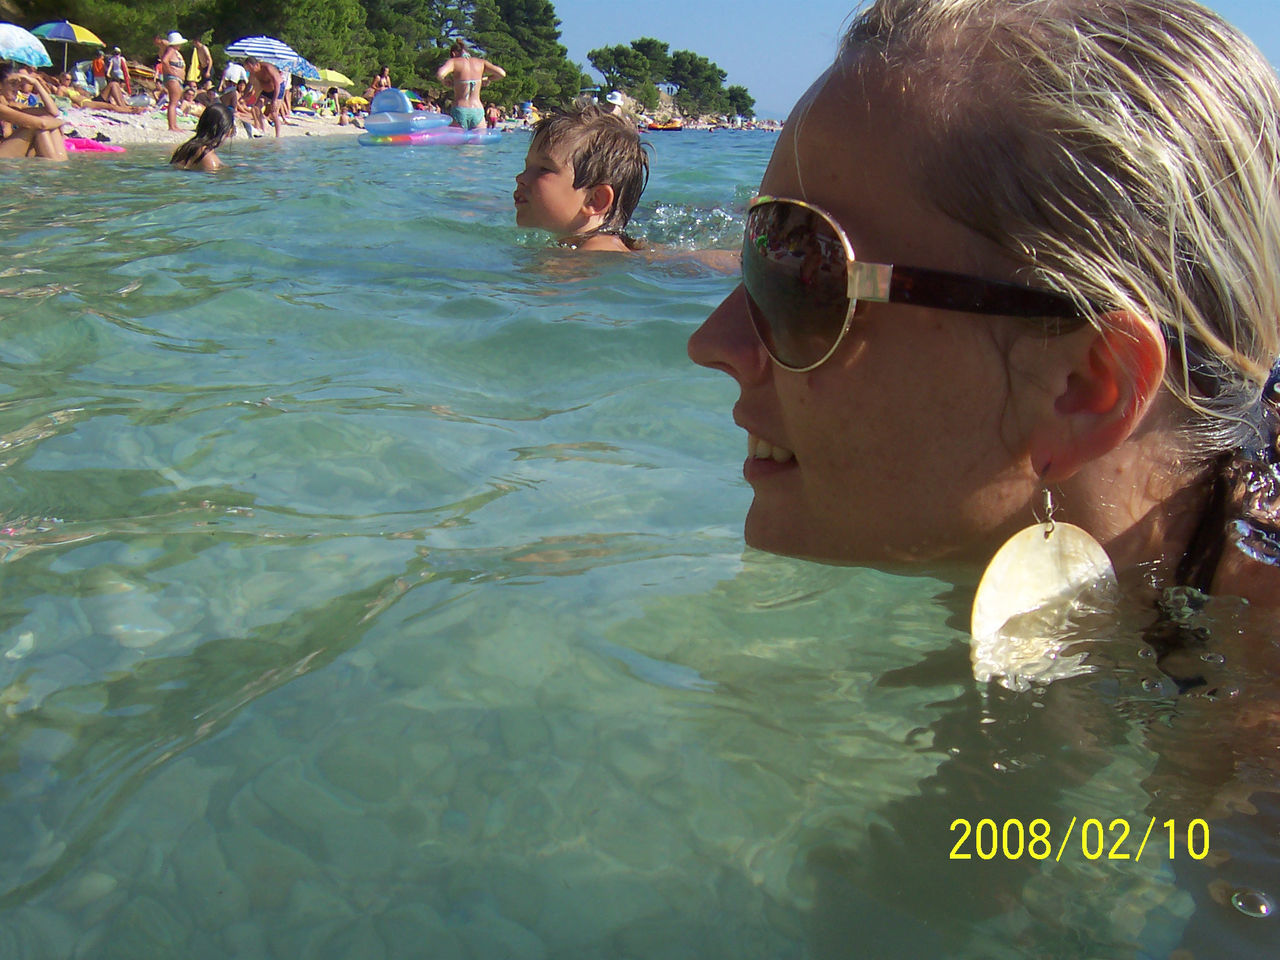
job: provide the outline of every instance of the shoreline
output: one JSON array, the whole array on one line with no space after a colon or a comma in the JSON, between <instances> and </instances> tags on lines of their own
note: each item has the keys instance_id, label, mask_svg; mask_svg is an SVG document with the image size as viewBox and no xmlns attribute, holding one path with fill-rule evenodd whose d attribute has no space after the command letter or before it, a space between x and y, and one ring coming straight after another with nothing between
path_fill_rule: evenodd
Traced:
<instances>
[{"instance_id":1,"label":"shoreline","mask_svg":"<svg viewBox=\"0 0 1280 960\"><path fill-rule=\"evenodd\" d=\"M75 108L64 114L63 134L95 139L100 133L109 143L122 146L158 145L174 147L189 140L195 133L195 118L180 118L181 131L168 131L166 112L154 110L139 114L127 114L89 108ZM291 121L282 127L281 138L300 136L355 136L365 131L351 124L339 125L335 117L315 117L295 114ZM237 139L246 139L244 123L237 121ZM275 139L274 129L268 122L264 137Z\"/></svg>"}]
</instances>

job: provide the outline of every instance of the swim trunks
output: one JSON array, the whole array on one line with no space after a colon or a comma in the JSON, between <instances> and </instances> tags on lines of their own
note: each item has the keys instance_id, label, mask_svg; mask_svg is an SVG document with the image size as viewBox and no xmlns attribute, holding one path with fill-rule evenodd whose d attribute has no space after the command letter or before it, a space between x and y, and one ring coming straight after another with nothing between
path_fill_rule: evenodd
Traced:
<instances>
[{"instance_id":1,"label":"swim trunks","mask_svg":"<svg viewBox=\"0 0 1280 960\"><path fill-rule=\"evenodd\" d=\"M456 124L466 130L484 128L485 124L484 110L480 108L468 107L454 107L450 112Z\"/></svg>"}]
</instances>

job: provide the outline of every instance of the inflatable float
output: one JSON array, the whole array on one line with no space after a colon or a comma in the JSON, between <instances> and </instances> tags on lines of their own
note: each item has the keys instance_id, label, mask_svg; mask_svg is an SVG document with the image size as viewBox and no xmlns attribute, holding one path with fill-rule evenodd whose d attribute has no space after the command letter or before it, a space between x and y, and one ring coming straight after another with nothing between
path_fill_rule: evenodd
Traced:
<instances>
[{"instance_id":1,"label":"inflatable float","mask_svg":"<svg viewBox=\"0 0 1280 960\"><path fill-rule=\"evenodd\" d=\"M110 152L114 153L125 152L125 147L86 138L70 137L64 137L65 148L70 152Z\"/></svg>"},{"instance_id":2,"label":"inflatable float","mask_svg":"<svg viewBox=\"0 0 1280 960\"><path fill-rule=\"evenodd\" d=\"M366 132L358 138L359 144L367 146L397 145L402 146L446 144L487 143L500 139L500 131L486 128L467 131L450 125L452 120L448 115L414 110L406 93L398 89L389 89L377 93L370 105L370 112L365 121Z\"/></svg>"}]
</instances>

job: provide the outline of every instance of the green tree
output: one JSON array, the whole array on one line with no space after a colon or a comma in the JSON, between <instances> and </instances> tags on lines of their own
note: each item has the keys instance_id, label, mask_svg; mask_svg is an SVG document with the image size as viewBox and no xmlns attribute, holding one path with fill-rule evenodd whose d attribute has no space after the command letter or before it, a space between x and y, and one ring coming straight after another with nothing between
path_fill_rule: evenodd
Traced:
<instances>
[{"instance_id":1,"label":"green tree","mask_svg":"<svg viewBox=\"0 0 1280 960\"><path fill-rule=\"evenodd\" d=\"M681 50L673 52L671 69L667 79L679 85L680 89L675 98L677 106L686 114L726 113L729 108L729 102L723 87L727 74L710 60L694 52Z\"/></svg>"},{"instance_id":2,"label":"green tree","mask_svg":"<svg viewBox=\"0 0 1280 960\"><path fill-rule=\"evenodd\" d=\"M642 37L631 42L631 48L642 56L648 61L650 69L648 79L654 83L666 81L671 69L671 58L667 43L648 37Z\"/></svg>"},{"instance_id":3,"label":"green tree","mask_svg":"<svg viewBox=\"0 0 1280 960\"><path fill-rule=\"evenodd\" d=\"M47 0L14 0L18 13L17 22L29 28L56 16L84 26L99 36L107 47L119 45L128 58L147 63L153 62L158 54L153 38L174 29L180 30L187 36L199 36L211 27L216 19L218 0L78 0L59 0L55 7ZM70 45L68 61L90 59L95 51L92 46ZM61 65L61 44L51 43L48 47L56 62Z\"/></svg>"},{"instance_id":4,"label":"green tree","mask_svg":"<svg viewBox=\"0 0 1280 960\"><path fill-rule=\"evenodd\" d=\"M651 70L649 61L632 47L617 45L612 47L600 48L588 52L588 59L592 66L604 76L604 87L615 88L630 93L641 84L651 79L650 74Z\"/></svg>"},{"instance_id":5,"label":"green tree","mask_svg":"<svg viewBox=\"0 0 1280 960\"><path fill-rule=\"evenodd\" d=\"M488 85L488 100L506 104L527 100L558 104L570 102L589 81L577 66L567 59L567 50L559 41L559 21L550 0L474 0L471 6L467 39L488 59L507 71L508 76Z\"/></svg>"},{"instance_id":6,"label":"green tree","mask_svg":"<svg viewBox=\"0 0 1280 960\"><path fill-rule=\"evenodd\" d=\"M658 89L652 80L647 80L630 91L630 95L647 111L656 110L660 104L660 98Z\"/></svg>"},{"instance_id":7,"label":"green tree","mask_svg":"<svg viewBox=\"0 0 1280 960\"><path fill-rule=\"evenodd\" d=\"M725 90L731 112L745 118L754 118L754 99L749 93L745 86L737 85L731 85Z\"/></svg>"},{"instance_id":8,"label":"green tree","mask_svg":"<svg viewBox=\"0 0 1280 960\"><path fill-rule=\"evenodd\" d=\"M352 77L370 78L384 66L389 66L393 83L405 88L434 89L437 85L433 76L443 57L442 49L447 48L449 36L458 31L467 21L465 12L459 3L446 0L363 0L366 11L366 24L369 31L367 58L363 63L351 65L359 74L346 71Z\"/></svg>"}]
</instances>

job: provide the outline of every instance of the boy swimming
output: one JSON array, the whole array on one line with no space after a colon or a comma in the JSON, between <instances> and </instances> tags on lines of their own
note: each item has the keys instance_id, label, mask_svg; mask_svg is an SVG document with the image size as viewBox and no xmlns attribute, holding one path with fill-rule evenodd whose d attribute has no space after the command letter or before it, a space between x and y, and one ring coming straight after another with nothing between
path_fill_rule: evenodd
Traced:
<instances>
[{"instance_id":1,"label":"boy swimming","mask_svg":"<svg viewBox=\"0 0 1280 960\"><path fill-rule=\"evenodd\" d=\"M648 180L648 157L633 125L589 102L579 102L567 110L543 118L536 124L523 171L516 176L514 199L517 225L546 230L556 235L560 244L581 250L633 251L641 245L624 231Z\"/></svg>"}]
</instances>

